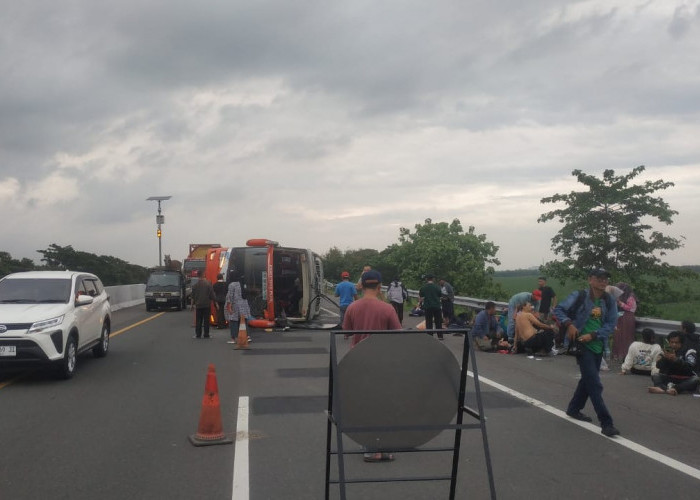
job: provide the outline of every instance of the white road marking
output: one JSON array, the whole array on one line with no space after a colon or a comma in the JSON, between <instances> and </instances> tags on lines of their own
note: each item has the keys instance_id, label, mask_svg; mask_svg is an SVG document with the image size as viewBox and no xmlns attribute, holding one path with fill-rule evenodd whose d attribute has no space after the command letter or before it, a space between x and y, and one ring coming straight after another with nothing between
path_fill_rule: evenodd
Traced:
<instances>
[{"instance_id":1,"label":"white road marking","mask_svg":"<svg viewBox=\"0 0 700 500\"><path fill-rule=\"evenodd\" d=\"M237 427L235 446L232 496L232 500L249 500L249 398L246 396L240 396L238 404Z\"/></svg>"},{"instance_id":2,"label":"white road marking","mask_svg":"<svg viewBox=\"0 0 700 500\"><path fill-rule=\"evenodd\" d=\"M331 311L323 307L321 307L321 310L327 313L335 316L339 316L339 313L336 311Z\"/></svg>"},{"instance_id":3,"label":"white road marking","mask_svg":"<svg viewBox=\"0 0 700 500\"><path fill-rule=\"evenodd\" d=\"M637 443L617 435L615 438L606 438L613 442L678 471L688 475L696 479L700 479L700 470L657 452ZM482 376L478 376L480 382L493 387L514 397L572 423L603 437L605 437L600 432L600 427L590 423L575 420L568 417L565 412L533 398L509 388ZM468 375L473 377L473 373L469 370Z\"/></svg>"}]
</instances>

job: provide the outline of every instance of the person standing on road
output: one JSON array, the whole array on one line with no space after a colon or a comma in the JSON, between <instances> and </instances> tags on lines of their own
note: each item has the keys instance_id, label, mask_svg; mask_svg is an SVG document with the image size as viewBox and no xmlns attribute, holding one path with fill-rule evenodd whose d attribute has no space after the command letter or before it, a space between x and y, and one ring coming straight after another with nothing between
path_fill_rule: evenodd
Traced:
<instances>
[{"instance_id":1,"label":"person standing on road","mask_svg":"<svg viewBox=\"0 0 700 500\"><path fill-rule=\"evenodd\" d=\"M454 320L454 289L451 284L444 279L440 279L439 284L441 288L441 308L444 326L449 328L449 326Z\"/></svg>"},{"instance_id":2,"label":"person standing on road","mask_svg":"<svg viewBox=\"0 0 700 500\"><path fill-rule=\"evenodd\" d=\"M611 274L602 268L590 269L588 275L589 289L585 292L585 300L579 300L580 291L575 291L554 309L554 315L565 329L567 337L577 345L577 361L581 376L573 396L568 405L566 413L570 418L591 423L592 419L581 412L589 398L594 408L601 426L602 434L611 437L619 434L619 430L613 425L613 420L602 398L603 387L599 373L605 343L615 328L617 320L617 306L614 299L604 292ZM577 304L576 310L571 310Z\"/></svg>"},{"instance_id":3,"label":"person standing on road","mask_svg":"<svg viewBox=\"0 0 700 500\"><path fill-rule=\"evenodd\" d=\"M419 289L419 300L423 310L425 311L426 323L426 329L430 330L435 329L442 330L441 288L434 282L434 274L426 274L426 283ZM445 340L441 332L437 335L439 340Z\"/></svg>"},{"instance_id":4,"label":"person standing on road","mask_svg":"<svg viewBox=\"0 0 700 500\"><path fill-rule=\"evenodd\" d=\"M202 338L202 330L204 333L203 338L210 338L210 323L211 303L216 301L216 296L214 292L212 284L202 275L192 288L192 299L195 310L195 333L194 338Z\"/></svg>"},{"instance_id":5,"label":"person standing on road","mask_svg":"<svg viewBox=\"0 0 700 500\"><path fill-rule=\"evenodd\" d=\"M403 320L403 313L404 303L408 297L408 293L405 287L399 277L395 277L389 285L387 289L387 297L389 300L391 305L395 310L401 324Z\"/></svg>"},{"instance_id":6,"label":"person standing on road","mask_svg":"<svg viewBox=\"0 0 700 500\"><path fill-rule=\"evenodd\" d=\"M213 289L216 297L217 311L217 329L224 329L226 326L226 320L224 312L224 306L226 301L227 287L226 283L224 280L223 274L219 273L217 276L217 281L213 285Z\"/></svg>"},{"instance_id":7,"label":"person standing on road","mask_svg":"<svg viewBox=\"0 0 700 500\"><path fill-rule=\"evenodd\" d=\"M241 283L242 277L240 273L236 271L232 271L229 276L230 283L229 283L224 306L226 319L228 320L229 324L231 340L226 343L232 344L236 344L239 332L241 316L246 323L251 316L250 307L245 295L245 291ZM250 336L247 340L250 341Z\"/></svg>"},{"instance_id":8,"label":"person standing on road","mask_svg":"<svg viewBox=\"0 0 700 500\"><path fill-rule=\"evenodd\" d=\"M344 319L345 313L349 305L354 301L357 294L357 290L355 285L349 281L350 275L348 271L343 271L341 274L342 281L336 285L335 296L339 298L339 303L340 315L339 324L342 326Z\"/></svg>"},{"instance_id":9,"label":"person standing on road","mask_svg":"<svg viewBox=\"0 0 700 500\"><path fill-rule=\"evenodd\" d=\"M538 311L539 316L542 321L546 321L550 319L551 310L556 306L557 300L555 292L551 287L547 285L547 278L541 275L538 279L538 290L540 291L541 295Z\"/></svg>"},{"instance_id":10,"label":"person standing on road","mask_svg":"<svg viewBox=\"0 0 700 500\"><path fill-rule=\"evenodd\" d=\"M343 330L353 331L362 330L400 330L402 326L394 309L380 298L381 286L381 274L373 269L363 273L361 277L361 284L364 292L362 297L348 306L342 326ZM366 462L392 461L394 457L391 453L368 452L363 454ZM351 346L353 347L371 335L361 334L354 333Z\"/></svg>"}]
</instances>

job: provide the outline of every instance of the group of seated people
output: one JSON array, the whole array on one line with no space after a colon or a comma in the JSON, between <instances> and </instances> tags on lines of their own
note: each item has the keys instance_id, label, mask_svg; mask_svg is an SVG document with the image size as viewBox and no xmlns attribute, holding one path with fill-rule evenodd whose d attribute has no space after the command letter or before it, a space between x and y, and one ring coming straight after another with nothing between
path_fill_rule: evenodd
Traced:
<instances>
[{"instance_id":1,"label":"group of seated people","mask_svg":"<svg viewBox=\"0 0 700 500\"><path fill-rule=\"evenodd\" d=\"M620 370L620 375L635 374L650 376L652 385L648 389L649 393L675 395L682 392L695 392L700 386L700 337L695 332L695 324L690 321L682 321L680 331L670 332L664 341L663 347L656 342L655 332L648 327L641 331L642 339L631 344ZM471 331L476 347L482 351L508 353L526 353L536 355L549 355L554 354L556 324L541 321L534 312L532 303L527 303L518 309L515 319L515 335L512 342L508 341L505 330L499 323L494 302L487 302L483 310L476 315Z\"/></svg>"},{"instance_id":2,"label":"group of seated people","mask_svg":"<svg viewBox=\"0 0 700 500\"><path fill-rule=\"evenodd\" d=\"M554 346L555 331L556 325L542 322L535 313L533 304L529 302L519 307L515 319L515 334L511 342L507 337L506 330L499 321L494 303L489 301L485 304L485 308L476 315L472 328L472 332L477 348L484 351L495 352L524 353L542 355L550 355Z\"/></svg>"}]
</instances>

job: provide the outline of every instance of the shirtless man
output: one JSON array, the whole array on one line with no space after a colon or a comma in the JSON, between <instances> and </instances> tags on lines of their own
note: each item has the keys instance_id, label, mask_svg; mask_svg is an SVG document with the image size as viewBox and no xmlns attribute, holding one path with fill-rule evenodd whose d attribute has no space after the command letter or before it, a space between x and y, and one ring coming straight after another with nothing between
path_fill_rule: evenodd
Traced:
<instances>
[{"instance_id":1,"label":"shirtless man","mask_svg":"<svg viewBox=\"0 0 700 500\"><path fill-rule=\"evenodd\" d=\"M522 310L516 315L515 322L515 334L513 348L513 352L519 352L522 350L529 349L534 353L545 355L549 354L554 344L554 335L553 326L541 322L533 313L533 306L531 302L528 302L522 306Z\"/></svg>"}]
</instances>

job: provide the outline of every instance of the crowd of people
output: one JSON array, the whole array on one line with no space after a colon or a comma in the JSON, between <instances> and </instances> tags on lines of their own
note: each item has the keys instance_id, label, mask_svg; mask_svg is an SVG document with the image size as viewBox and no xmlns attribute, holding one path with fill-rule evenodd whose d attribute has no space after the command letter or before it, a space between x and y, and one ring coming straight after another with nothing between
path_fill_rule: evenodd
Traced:
<instances>
[{"instance_id":1,"label":"crowd of people","mask_svg":"<svg viewBox=\"0 0 700 500\"><path fill-rule=\"evenodd\" d=\"M589 398L605 435L610 437L620 434L602 398L603 386L598 372L619 365L619 375L633 374L649 377L648 393L673 395L695 392L700 387L699 338L691 321L682 321L680 330L672 332L659 344L654 331L648 328L642 330L640 340L636 340L636 319L637 299L630 285L623 282L609 285L610 273L600 267L588 271L588 288L573 292L560 302L544 276L538 278L537 288L529 292L520 292L511 297L504 315L499 313L494 302L488 301L469 324L475 348L483 351L516 354L524 353L533 356L575 355L581 376L565 413L570 417L587 423L593 420L582 412ZM439 340L444 340L441 329L450 326L466 326L454 316L454 288L443 279L427 274L418 294L419 301L409 314L413 316L425 316L425 329L434 330ZM387 289L387 298L392 307L383 312L393 311L392 328L401 327L403 320L403 306L409 296L399 277L394 277ZM341 316L362 293L362 279L343 297L341 283L335 293L341 298ZM356 329L356 321L341 320L342 327L349 330ZM353 345L365 338L355 335ZM381 281L379 273L372 271L374 279ZM380 291L371 297L383 299ZM372 269L364 268L363 277Z\"/></svg>"}]
</instances>

